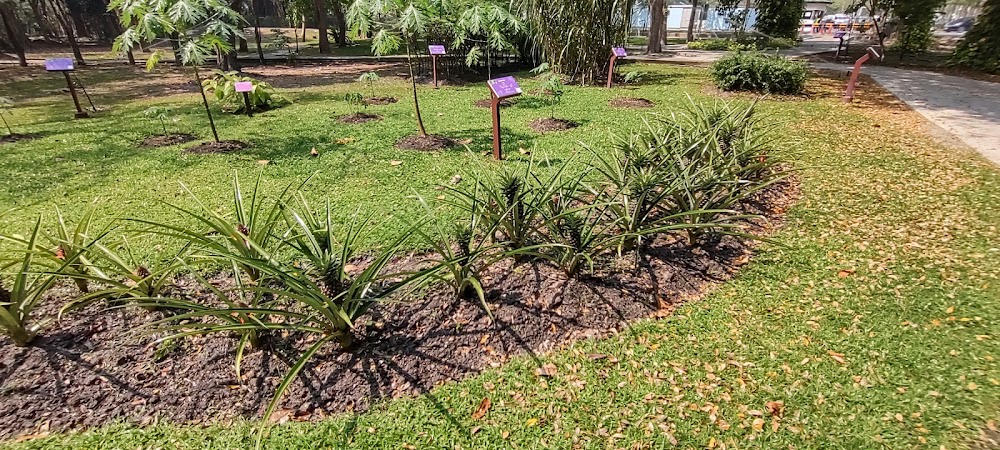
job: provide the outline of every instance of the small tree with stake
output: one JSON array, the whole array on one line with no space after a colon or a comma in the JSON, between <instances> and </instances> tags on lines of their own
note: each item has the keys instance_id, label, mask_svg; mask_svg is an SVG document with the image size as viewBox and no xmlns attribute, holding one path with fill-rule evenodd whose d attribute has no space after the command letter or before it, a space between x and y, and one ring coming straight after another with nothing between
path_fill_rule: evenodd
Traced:
<instances>
[{"instance_id":1,"label":"small tree with stake","mask_svg":"<svg viewBox=\"0 0 1000 450\"><path fill-rule=\"evenodd\" d=\"M545 95L547 96L550 109L550 118L555 119L555 108L561 101L564 94L564 86L559 76L553 75L543 84L542 89Z\"/></svg>"},{"instance_id":2,"label":"small tree with stake","mask_svg":"<svg viewBox=\"0 0 1000 450\"><path fill-rule=\"evenodd\" d=\"M419 135L425 138L427 134L420 110L413 64L413 45L419 36L424 34L428 20L427 12L431 7L426 0L421 1L407 0L354 0L347 11L347 22L362 34L367 34L378 28L371 42L373 53L377 56L388 55L404 47L406 52Z\"/></svg>"},{"instance_id":3,"label":"small tree with stake","mask_svg":"<svg viewBox=\"0 0 1000 450\"><path fill-rule=\"evenodd\" d=\"M238 35L245 20L224 1L216 0L112 0L109 7L118 11L124 31L115 41L114 49L119 52L130 51L142 42L151 42L159 38L169 38L174 35L178 41L180 62L193 68L196 85L202 87L202 81L197 67L217 51L225 53L231 50L230 42ZM220 141L204 89L200 89L204 106L215 141ZM147 59L146 70L151 71L163 56L158 49Z\"/></svg>"},{"instance_id":4,"label":"small tree with stake","mask_svg":"<svg viewBox=\"0 0 1000 450\"><path fill-rule=\"evenodd\" d=\"M12 98L6 97L0 97L0 121L1 119L8 132L8 135L13 136L14 134L9 124L4 116L9 113L9 110L13 109L15 103Z\"/></svg>"}]
</instances>

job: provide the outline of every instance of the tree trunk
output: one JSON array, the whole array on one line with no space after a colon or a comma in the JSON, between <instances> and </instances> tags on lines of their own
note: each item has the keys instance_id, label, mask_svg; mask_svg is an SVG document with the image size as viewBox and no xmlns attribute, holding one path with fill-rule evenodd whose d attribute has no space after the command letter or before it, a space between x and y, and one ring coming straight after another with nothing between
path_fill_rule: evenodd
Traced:
<instances>
[{"instance_id":1,"label":"tree trunk","mask_svg":"<svg viewBox=\"0 0 1000 450\"><path fill-rule=\"evenodd\" d=\"M261 65L265 63L263 51L262 46L262 42L260 28L260 17L257 11L256 4L256 0L248 0L250 4L252 13L254 17L254 34L258 57Z\"/></svg>"},{"instance_id":2,"label":"tree trunk","mask_svg":"<svg viewBox=\"0 0 1000 450\"><path fill-rule=\"evenodd\" d=\"M174 65L179 66L183 64L182 59L180 52L179 35L176 31L170 34L170 42L174 56Z\"/></svg>"},{"instance_id":3,"label":"tree trunk","mask_svg":"<svg viewBox=\"0 0 1000 450\"><path fill-rule=\"evenodd\" d=\"M38 0L29 0L28 3L34 17L35 21L38 25L42 34L47 37L53 38L55 35L49 22L46 18L44 12L44 4L40 5Z\"/></svg>"},{"instance_id":4,"label":"tree trunk","mask_svg":"<svg viewBox=\"0 0 1000 450\"><path fill-rule=\"evenodd\" d=\"M81 51L79 47L73 27L69 20L64 17L60 17L59 20L75 58L77 64L82 66L86 64Z\"/></svg>"},{"instance_id":5,"label":"tree trunk","mask_svg":"<svg viewBox=\"0 0 1000 450\"><path fill-rule=\"evenodd\" d=\"M692 4L691 15L690 15L687 33L686 40L689 43L694 41L694 33L696 21L698 14L699 3L698 0L692 0Z\"/></svg>"},{"instance_id":6,"label":"tree trunk","mask_svg":"<svg viewBox=\"0 0 1000 450\"><path fill-rule=\"evenodd\" d=\"M0 3L0 20L2 20L5 31L8 36L13 48L17 54L20 66L25 67L27 66L24 44L24 40L26 35L21 23L16 16L12 8L6 3Z\"/></svg>"},{"instance_id":7,"label":"tree trunk","mask_svg":"<svg viewBox=\"0 0 1000 450\"><path fill-rule=\"evenodd\" d=\"M418 124L418 129L420 136L428 136L423 122L418 100L417 87L413 66L412 56L409 43L407 40L407 61L411 80L413 97L416 116Z\"/></svg>"},{"instance_id":8,"label":"tree trunk","mask_svg":"<svg viewBox=\"0 0 1000 450\"><path fill-rule=\"evenodd\" d=\"M313 0L317 19L317 24L319 35L319 52L323 54L330 53L331 50L328 33L328 25L327 6L325 0Z\"/></svg>"},{"instance_id":9,"label":"tree trunk","mask_svg":"<svg viewBox=\"0 0 1000 450\"><path fill-rule=\"evenodd\" d=\"M301 17L301 34L302 40L303 42L307 41L307 33L306 18L304 14ZM298 51L298 46L297 49Z\"/></svg>"},{"instance_id":10,"label":"tree trunk","mask_svg":"<svg viewBox=\"0 0 1000 450\"><path fill-rule=\"evenodd\" d=\"M650 0L650 24L647 48L646 53L657 53L662 52L662 47L664 28L664 0Z\"/></svg>"},{"instance_id":11,"label":"tree trunk","mask_svg":"<svg viewBox=\"0 0 1000 450\"><path fill-rule=\"evenodd\" d=\"M203 104L207 115L208 116L211 129L215 142L220 142L212 113L210 109L200 75L197 66L193 66L197 86L198 86L203 100Z\"/></svg>"},{"instance_id":12,"label":"tree trunk","mask_svg":"<svg viewBox=\"0 0 1000 450\"><path fill-rule=\"evenodd\" d=\"M342 4L338 1L334 1L334 22L336 30L336 40L338 46L343 47L347 45L347 24Z\"/></svg>"}]
</instances>

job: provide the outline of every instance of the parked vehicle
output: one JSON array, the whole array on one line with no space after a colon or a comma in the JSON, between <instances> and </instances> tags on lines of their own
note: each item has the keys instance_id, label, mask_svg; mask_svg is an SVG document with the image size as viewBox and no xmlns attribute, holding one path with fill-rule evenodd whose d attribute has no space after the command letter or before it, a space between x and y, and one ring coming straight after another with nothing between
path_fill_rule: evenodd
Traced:
<instances>
[{"instance_id":1,"label":"parked vehicle","mask_svg":"<svg viewBox=\"0 0 1000 450\"><path fill-rule=\"evenodd\" d=\"M944 31L949 32L965 32L969 31L972 27L974 23L974 18L970 17L965 17L954 20L948 23L944 27Z\"/></svg>"}]
</instances>

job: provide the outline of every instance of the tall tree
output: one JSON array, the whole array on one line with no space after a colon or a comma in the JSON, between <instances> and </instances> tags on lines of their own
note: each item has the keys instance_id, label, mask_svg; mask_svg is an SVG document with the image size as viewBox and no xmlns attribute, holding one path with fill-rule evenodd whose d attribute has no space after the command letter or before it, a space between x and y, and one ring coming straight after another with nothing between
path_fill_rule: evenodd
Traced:
<instances>
[{"instance_id":1,"label":"tall tree","mask_svg":"<svg viewBox=\"0 0 1000 450\"><path fill-rule=\"evenodd\" d=\"M19 63L22 67L27 67L27 62L25 52L25 38L26 34L22 23L9 3L5 1L0 1L0 17L4 30L8 37L11 45L18 57Z\"/></svg>"},{"instance_id":2,"label":"tall tree","mask_svg":"<svg viewBox=\"0 0 1000 450\"><path fill-rule=\"evenodd\" d=\"M955 63L992 73L1000 73L1000 0L986 0L981 14L970 31L968 31L956 49L952 59Z\"/></svg>"},{"instance_id":3,"label":"tall tree","mask_svg":"<svg viewBox=\"0 0 1000 450\"><path fill-rule=\"evenodd\" d=\"M692 7L687 30L686 42L690 43L694 41L694 33L695 29L696 21L700 13L698 0L692 0Z\"/></svg>"},{"instance_id":4,"label":"tall tree","mask_svg":"<svg viewBox=\"0 0 1000 450\"><path fill-rule=\"evenodd\" d=\"M662 52L663 35L665 26L665 16L664 12L665 4L665 0L649 0L649 7L650 23L646 53L657 53Z\"/></svg>"},{"instance_id":5,"label":"tall tree","mask_svg":"<svg viewBox=\"0 0 1000 450\"><path fill-rule=\"evenodd\" d=\"M149 41L167 36L175 37L179 47L180 63L192 67L195 80L200 92L214 139L219 142L218 132L204 90L198 67L204 64L207 58L219 50L229 52L233 38L241 33L244 20L225 0L112 0L111 7L118 10L125 31L115 40L114 49L119 52L134 48L142 41ZM146 68L151 71L162 57L161 51L157 50L147 60Z\"/></svg>"},{"instance_id":6,"label":"tall tree","mask_svg":"<svg viewBox=\"0 0 1000 450\"><path fill-rule=\"evenodd\" d=\"M326 0L313 0L314 12L316 15L319 37L319 49L320 53L330 53L331 50L328 33L328 14Z\"/></svg>"},{"instance_id":7,"label":"tall tree","mask_svg":"<svg viewBox=\"0 0 1000 450\"><path fill-rule=\"evenodd\" d=\"M762 34L773 37L784 38L793 38L797 37L805 6L804 0L757 0L756 6L757 10L757 19L755 27Z\"/></svg>"}]
</instances>

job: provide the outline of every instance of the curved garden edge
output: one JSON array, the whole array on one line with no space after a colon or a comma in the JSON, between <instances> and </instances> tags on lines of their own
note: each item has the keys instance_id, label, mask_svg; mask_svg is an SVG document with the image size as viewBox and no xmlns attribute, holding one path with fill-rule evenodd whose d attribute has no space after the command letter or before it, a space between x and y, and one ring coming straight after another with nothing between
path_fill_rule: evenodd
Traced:
<instances>
[{"instance_id":1,"label":"curved garden edge","mask_svg":"<svg viewBox=\"0 0 1000 450\"><path fill-rule=\"evenodd\" d=\"M423 393L443 382L460 379L518 356L556 350L581 339L605 336L637 320L668 315L676 304L698 298L730 277L750 259L753 243L730 235L688 251L667 234L654 241L636 276L632 274L630 258L610 261L609 268L583 280L567 279L558 269L543 263L509 263L497 265L483 280L497 324L492 326L476 301L457 302L447 289L432 288L417 302L378 306L358 334L362 343L350 354L328 346L300 375L272 418L274 422L319 420L335 412L367 410L375 401ZM268 340L268 351L246 354L243 363L243 382L237 381L233 366L234 340L220 335L162 342L141 333L151 314L140 309L106 310L96 307L53 326L34 347L19 350L4 342L0 371L5 377L0 407L11 412L0 418L0 436L7 438L105 425L119 419L143 425L158 421L201 423L260 416L287 368L309 343L297 335L278 335ZM754 235L768 235L780 222L785 209L798 198L797 182L787 180L773 186L741 205L746 211L762 214L766 219L750 223ZM404 267L420 260L420 254L395 259L393 265ZM181 278L175 289L193 289L196 280ZM217 277L212 283L223 285L232 281ZM55 295L70 296L69 286Z\"/></svg>"}]
</instances>

